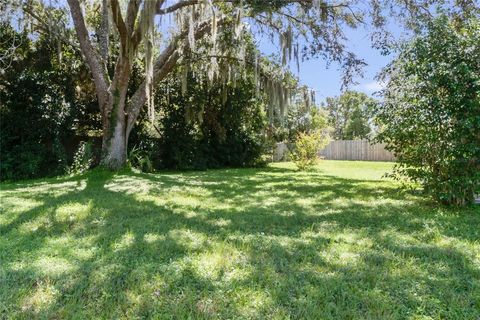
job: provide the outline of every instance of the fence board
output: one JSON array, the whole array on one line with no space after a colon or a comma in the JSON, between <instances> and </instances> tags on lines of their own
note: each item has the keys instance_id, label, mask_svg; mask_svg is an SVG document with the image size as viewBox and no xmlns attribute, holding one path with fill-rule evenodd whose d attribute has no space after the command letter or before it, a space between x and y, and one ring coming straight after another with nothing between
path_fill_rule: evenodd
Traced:
<instances>
[{"instance_id":1,"label":"fence board","mask_svg":"<svg viewBox=\"0 0 480 320\"><path fill-rule=\"evenodd\" d=\"M370 144L368 140L336 140L330 142L323 150L319 151L319 156L320 156L326 159L335 160L351 160L374 161L395 161L395 157L392 153L385 149L385 144ZM274 161L289 161L287 144L283 143L277 143L272 159Z\"/></svg>"},{"instance_id":2,"label":"fence board","mask_svg":"<svg viewBox=\"0 0 480 320\"><path fill-rule=\"evenodd\" d=\"M392 153L385 149L385 144L371 144L366 140L335 140L337 141L332 141L318 154L326 159L337 160L352 160L375 161L395 161L395 157Z\"/></svg>"}]
</instances>

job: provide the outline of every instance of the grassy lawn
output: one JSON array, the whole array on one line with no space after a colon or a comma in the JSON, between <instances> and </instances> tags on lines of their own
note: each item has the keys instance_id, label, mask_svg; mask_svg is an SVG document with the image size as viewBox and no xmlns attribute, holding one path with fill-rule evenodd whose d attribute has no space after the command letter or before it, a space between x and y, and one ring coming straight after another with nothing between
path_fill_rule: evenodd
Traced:
<instances>
[{"instance_id":1,"label":"grassy lawn","mask_svg":"<svg viewBox=\"0 0 480 320\"><path fill-rule=\"evenodd\" d=\"M480 319L480 206L462 209L438 207L414 195L399 190L396 182L380 178L392 165L387 163L323 161L315 171L295 172L293 164L276 164L264 169L237 169L179 173L139 174L128 172L116 174L97 170L82 176L1 185L0 238L0 318L76 318L81 319L104 318L150 318L237 319L242 318L277 319Z\"/></svg>"}]
</instances>

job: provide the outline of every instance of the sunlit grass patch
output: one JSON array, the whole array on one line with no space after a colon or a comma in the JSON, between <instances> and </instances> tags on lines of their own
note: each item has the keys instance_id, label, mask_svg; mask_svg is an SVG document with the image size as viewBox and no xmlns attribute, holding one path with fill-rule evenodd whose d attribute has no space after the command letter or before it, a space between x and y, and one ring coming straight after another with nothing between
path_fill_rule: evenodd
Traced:
<instances>
[{"instance_id":1,"label":"sunlit grass patch","mask_svg":"<svg viewBox=\"0 0 480 320\"><path fill-rule=\"evenodd\" d=\"M77 267L73 262L68 259L64 258L48 256L39 257L39 258L32 262L32 266L38 274L47 276L56 277L60 277L67 273L71 273L75 271Z\"/></svg>"},{"instance_id":2,"label":"sunlit grass patch","mask_svg":"<svg viewBox=\"0 0 480 320\"><path fill-rule=\"evenodd\" d=\"M439 207L415 195L401 190L396 182L381 177L392 167L389 163L322 161L313 171L300 172L290 163L275 164L266 168L147 174L128 172L113 173L97 170L78 177L70 177L1 185L0 241L0 318L87 318L298 319L475 319L480 317L480 211L477 207L459 208Z\"/></svg>"},{"instance_id":3,"label":"sunlit grass patch","mask_svg":"<svg viewBox=\"0 0 480 320\"><path fill-rule=\"evenodd\" d=\"M44 281L40 281L36 283L30 295L29 295L22 301L21 310L22 312L27 313L38 314L42 311L46 309L55 302L56 298L59 294L59 290L52 285L51 281L46 280Z\"/></svg>"},{"instance_id":4,"label":"sunlit grass patch","mask_svg":"<svg viewBox=\"0 0 480 320\"><path fill-rule=\"evenodd\" d=\"M43 202L38 200L30 199L24 197L10 196L6 196L5 194L0 198L1 204L0 212L7 212L7 209L9 214L10 215L2 214L1 219L4 219L5 221L4 224L7 220L6 219L13 217L13 214L26 211L39 206L43 204Z\"/></svg>"},{"instance_id":5,"label":"sunlit grass patch","mask_svg":"<svg viewBox=\"0 0 480 320\"><path fill-rule=\"evenodd\" d=\"M77 203L79 202L68 203L58 206L55 212L55 219L60 222L67 222L71 223L78 222L84 219L89 216L93 207L92 200L87 203Z\"/></svg>"}]
</instances>

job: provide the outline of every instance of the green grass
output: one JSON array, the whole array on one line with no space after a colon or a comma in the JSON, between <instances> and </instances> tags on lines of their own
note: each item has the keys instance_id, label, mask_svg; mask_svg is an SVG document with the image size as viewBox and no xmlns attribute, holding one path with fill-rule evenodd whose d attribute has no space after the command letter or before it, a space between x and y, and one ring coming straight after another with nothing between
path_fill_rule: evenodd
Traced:
<instances>
[{"instance_id":1,"label":"green grass","mask_svg":"<svg viewBox=\"0 0 480 320\"><path fill-rule=\"evenodd\" d=\"M0 246L0 318L52 318L57 319L134 318L304 319L480 319L480 207L458 208L442 208L400 189L398 183L380 178L392 165L387 163L347 162L323 161L315 171L297 173L292 164L276 164L264 169L238 169L175 173L141 174L126 172L115 174L98 170L79 176L1 185Z\"/></svg>"}]
</instances>

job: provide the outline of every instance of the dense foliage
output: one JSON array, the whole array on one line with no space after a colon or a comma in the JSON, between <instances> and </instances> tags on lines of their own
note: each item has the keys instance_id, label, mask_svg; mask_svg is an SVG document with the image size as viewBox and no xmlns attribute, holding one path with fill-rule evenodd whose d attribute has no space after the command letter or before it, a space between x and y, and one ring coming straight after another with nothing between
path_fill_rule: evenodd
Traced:
<instances>
[{"instance_id":1,"label":"dense foliage","mask_svg":"<svg viewBox=\"0 0 480 320\"><path fill-rule=\"evenodd\" d=\"M183 95L180 90L181 82L172 78L162 83L157 90L157 106L160 110L157 127L159 136L158 142L152 154L155 166L161 168L178 168L199 169L225 167L236 167L253 166L261 163L265 142L266 117L262 100L255 96L255 84L252 77L238 80L235 87L231 85L222 89L220 85L207 85L189 76L187 95ZM222 90L228 90L228 95L222 96Z\"/></svg>"},{"instance_id":2,"label":"dense foliage","mask_svg":"<svg viewBox=\"0 0 480 320\"><path fill-rule=\"evenodd\" d=\"M101 119L92 81L78 53L47 38L32 40L24 33L18 33L4 23L1 29L1 45L5 46L17 42L21 44L13 52L0 80L1 119L0 160L0 175L2 180L12 180L81 172L92 165L98 164L100 156ZM230 166L251 166L261 164L265 148L266 115L262 96L257 94L252 72L223 89L220 85L208 86L190 75L188 79L188 90L182 93L182 72L179 67L168 79L160 83L156 88L155 103L158 110L154 125L150 124L146 110L141 115L131 136L129 153L131 165L146 171L164 168L191 168L200 169ZM134 68L131 79L132 87L141 82L142 67L138 63Z\"/></svg>"},{"instance_id":3,"label":"dense foliage","mask_svg":"<svg viewBox=\"0 0 480 320\"><path fill-rule=\"evenodd\" d=\"M384 104L377 109L378 118L385 126L379 137L379 141L388 143L388 147L397 157L396 174L422 184L425 191L444 204L463 204L472 202L476 193L480 192L480 20L473 19L458 26L444 17L440 17L428 26L428 30L409 44L387 71L389 79Z\"/></svg>"},{"instance_id":4,"label":"dense foliage","mask_svg":"<svg viewBox=\"0 0 480 320\"><path fill-rule=\"evenodd\" d=\"M10 58L8 68L3 69L0 79L0 151L0 179L23 179L65 173L80 140L90 131L99 125L94 110L97 110L95 97L85 84L88 75L75 53L61 47L58 55L58 45L42 38L34 42L24 34L17 33L7 25L1 25L0 30L0 50L7 50L11 43L19 43Z\"/></svg>"},{"instance_id":5,"label":"dense foliage","mask_svg":"<svg viewBox=\"0 0 480 320\"><path fill-rule=\"evenodd\" d=\"M351 82L365 64L346 44L346 30L362 25L370 26L372 45L387 52L390 47L390 34L385 28L389 23L389 18L397 19L411 30L421 29L422 23L432 17L431 11L444 9L457 18L469 13L479 13L474 1L455 1L459 9L451 10L451 1L399 0L349 0L339 4L335 0L207 1L145 1L139 0L121 1L115 0L93 1L71 0L46 3L39 0L20 1L8 0L2 2L0 20L15 23L19 29L28 30L35 38L39 34L46 35L81 52L92 77L102 120L102 146L101 163L114 171L126 165L129 138L133 128L138 122L142 109L147 106L150 117L155 113L153 93L156 85L169 77L176 67L183 65L184 70L193 65L203 71L192 75L217 81L227 85L243 74L246 64L255 64L255 72L269 73L267 77L256 77L257 86L269 96L270 110L278 107L283 115L292 89L286 85L282 74L270 73L257 56L246 56L245 40L251 35L258 40L263 36L269 36L277 47L282 66L286 68L290 61L299 66L300 60L310 57L320 57L328 63L335 62L343 72L342 80L344 85ZM132 72L139 59L143 60L144 66L140 81L133 87L131 83ZM356 135L366 128L357 122L352 123L351 135ZM217 35L223 32L229 34L227 42ZM224 63L232 58L237 59L238 63ZM203 42L208 45L198 47L198 42Z\"/></svg>"}]
</instances>

